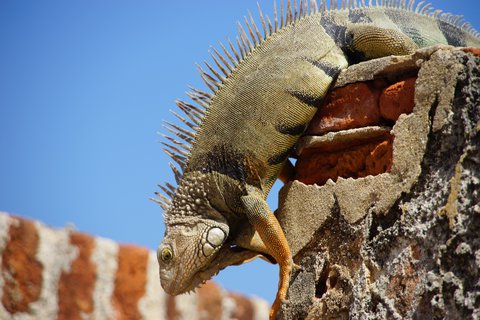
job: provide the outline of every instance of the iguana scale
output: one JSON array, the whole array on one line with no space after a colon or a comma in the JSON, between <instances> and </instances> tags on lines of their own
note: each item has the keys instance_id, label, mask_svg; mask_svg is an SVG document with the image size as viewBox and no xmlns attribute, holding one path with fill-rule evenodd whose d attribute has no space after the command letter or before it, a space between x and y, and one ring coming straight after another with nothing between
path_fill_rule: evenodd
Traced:
<instances>
[{"instance_id":1,"label":"iguana scale","mask_svg":"<svg viewBox=\"0 0 480 320\"><path fill-rule=\"evenodd\" d=\"M286 296L293 260L284 233L265 200L275 180L287 175L289 166L288 156L320 105L330 86L341 70L354 63L383 56L410 54L419 48L437 44L447 44L455 46L480 46L479 33L458 17L432 10L429 4L412 0L399 0L368 2L351 0L333 1L329 9L324 0L317 1L299 0L292 3L288 0L286 6L274 11L273 22L258 9L263 32L259 31L251 15L245 22L246 28L240 26L236 46L228 39L228 48L221 44L222 53L213 48L212 58L218 69L206 63L209 73L199 67L200 75L213 94L194 89L188 94L194 103L177 101L178 107L186 114L186 118L177 115L189 129L168 122L166 127L177 137L165 137L172 143L167 145L166 151L179 166L171 165L178 187L167 184L161 187L167 195L159 195L166 226L165 236L158 250L161 284L167 293L175 295L192 290L227 266L244 263L259 255L280 265L280 277L278 290L271 314L272 319Z\"/></svg>"}]
</instances>

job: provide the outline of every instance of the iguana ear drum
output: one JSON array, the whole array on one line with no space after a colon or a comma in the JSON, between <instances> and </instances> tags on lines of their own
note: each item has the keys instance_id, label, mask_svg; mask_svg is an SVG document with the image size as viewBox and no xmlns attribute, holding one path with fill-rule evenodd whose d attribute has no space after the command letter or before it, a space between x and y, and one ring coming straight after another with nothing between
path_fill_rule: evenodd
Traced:
<instances>
[{"instance_id":1,"label":"iguana ear drum","mask_svg":"<svg viewBox=\"0 0 480 320\"><path fill-rule=\"evenodd\" d=\"M220 228L214 227L209 230L207 236L207 241L211 244L216 247L221 245L223 242L225 238L225 233Z\"/></svg>"},{"instance_id":2,"label":"iguana ear drum","mask_svg":"<svg viewBox=\"0 0 480 320\"><path fill-rule=\"evenodd\" d=\"M202 247L202 251L205 256L209 256L222 244L225 239L225 234L223 230L217 227L213 227L208 230L206 234L206 241L203 243Z\"/></svg>"}]
</instances>

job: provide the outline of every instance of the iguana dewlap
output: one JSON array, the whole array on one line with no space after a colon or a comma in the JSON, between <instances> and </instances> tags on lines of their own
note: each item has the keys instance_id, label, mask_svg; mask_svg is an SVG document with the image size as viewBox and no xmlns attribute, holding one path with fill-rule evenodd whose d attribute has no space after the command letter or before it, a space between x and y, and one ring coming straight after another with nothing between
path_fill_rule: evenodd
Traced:
<instances>
[{"instance_id":1,"label":"iguana dewlap","mask_svg":"<svg viewBox=\"0 0 480 320\"><path fill-rule=\"evenodd\" d=\"M199 67L201 76L213 94L194 89L189 95L195 104L178 101L177 105L186 114L186 118L178 116L189 129L169 123L167 127L176 137L166 137L169 141L166 151L180 167L171 166L178 184L176 188L167 183L163 189L168 197L161 195L158 201L163 208L166 227L165 236L158 250L161 283L166 292L174 295L190 291L229 265L240 264L259 256L278 263L280 267L280 278L278 292L272 309L271 318L275 317L281 302L285 299L293 263L288 243L280 226L265 200L274 182L289 163L288 156L320 105L331 84L342 69L360 61L390 55L410 54L419 48L437 44L449 44L455 46L480 46L479 34L469 25L460 23L457 17L431 10L429 5L412 1L379 1L374 5L358 1L343 0L339 6L327 10L325 2L301 0L299 4L288 1L285 9L275 10L273 21L259 13L263 31L259 31L252 18L245 20L246 28L240 27L235 47L229 40L229 49L222 45L222 54L215 50L212 56L218 70L207 64L210 74Z\"/></svg>"}]
</instances>

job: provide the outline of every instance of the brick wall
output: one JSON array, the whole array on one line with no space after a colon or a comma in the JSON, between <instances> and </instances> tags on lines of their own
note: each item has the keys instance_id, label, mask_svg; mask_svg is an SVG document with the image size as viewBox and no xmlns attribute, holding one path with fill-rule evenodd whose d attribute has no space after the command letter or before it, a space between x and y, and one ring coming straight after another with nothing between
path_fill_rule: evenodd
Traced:
<instances>
[{"instance_id":1,"label":"brick wall","mask_svg":"<svg viewBox=\"0 0 480 320\"><path fill-rule=\"evenodd\" d=\"M268 304L261 300L227 292L210 281L193 294L171 297L164 293L159 284L158 269L155 252L134 245L121 245L111 240L76 232L72 228L52 229L37 221L32 221L0 212L0 319L128 319L268 319Z\"/></svg>"}]
</instances>

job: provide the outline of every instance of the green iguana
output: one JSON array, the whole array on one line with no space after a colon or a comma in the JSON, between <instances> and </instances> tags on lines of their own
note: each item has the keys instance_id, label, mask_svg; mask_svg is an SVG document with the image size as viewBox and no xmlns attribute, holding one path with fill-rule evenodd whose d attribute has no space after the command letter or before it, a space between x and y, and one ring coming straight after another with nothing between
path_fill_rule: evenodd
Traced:
<instances>
[{"instance_id":1,"label":"green iguana","mask_svg":"<svg viewBox=\"0 0 480 320\"><path fill-rule=\"evenodd\" d=\"M324 1L294 0L293 5L289 0L279 13L275 7L272 21L258 9L263 32L259 31L251 15L245 22L246 28L240 26L235 45L228 39L228 47L221 45L221 53L213 48L212 57L217 69L206 63L210 73L199 67L200 75L213 94L194 89L188 94L195 104L177 100L178 107L186 114L186 118L176 114L189 129L168 122L166 128L183 141L167 136L166 151L179 166L171 165L178 187L167 184L161 187L167 196L159 194L159 201L165 212L166 233L158 250L161 284L167 293L175 295L192 290L227 266L241 264L259 256L279 264L279 287L270 317L274 318L287 292L293 261L283 230L265 200L275 180L287 177L291 166L288 157L340 71L350 65L361 61L385 56L410 54L419 48L439 44L458 46L480 46L479 34L459 17L435 11L422 1L417 4L414 0L377 0L376 3L352 0L333 1L329 9Z\"/></svg>"}]
</instances>

